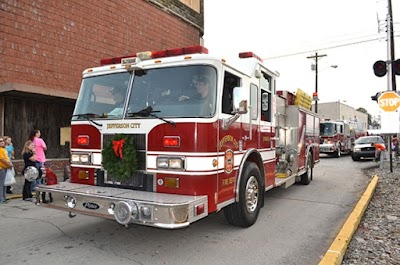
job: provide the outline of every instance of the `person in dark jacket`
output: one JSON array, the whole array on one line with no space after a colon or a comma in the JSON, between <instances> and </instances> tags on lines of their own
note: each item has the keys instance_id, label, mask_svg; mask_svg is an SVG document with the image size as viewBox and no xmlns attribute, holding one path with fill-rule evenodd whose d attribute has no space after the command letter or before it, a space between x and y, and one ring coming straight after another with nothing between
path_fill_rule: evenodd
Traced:
<instances>
[{"instance_id":1,"label":"person in dark jacket","mask_svg":"<svg viewBox=\"0 0 400 265\"><path fill-rule=\"evenodd\" d=\"M26 169L30 166L36 167L36 162L35 147L32 141L30 140L29 140L25 142L22 152L24 163L23 173L24 173ZM33 194L32 196L31 182L26 179L25 180L22 193L22 197L24 201L32 201Z\"/></svg>"}]
</instances>

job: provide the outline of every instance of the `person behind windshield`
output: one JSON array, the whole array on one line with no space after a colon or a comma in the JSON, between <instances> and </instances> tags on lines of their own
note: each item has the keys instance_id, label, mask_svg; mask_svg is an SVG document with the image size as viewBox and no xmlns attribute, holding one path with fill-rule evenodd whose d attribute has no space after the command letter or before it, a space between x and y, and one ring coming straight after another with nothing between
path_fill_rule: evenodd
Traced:
<instances>
[{"instance_id":1,"label":"person behind windshield","mask_svg":"<svg viewBox=\"0 0 400 265\"><path fill-rule=\"evenodd\" d=\"M123 109L125 98L125 94L122 89L114 89L112 92L113 98L115 102L114 105L114 109L109 112L108 115L111 116L122 116L123 114Z\"/></svg>"},{"instance_id":2,"label":"person behind windshield","mask_svg":"<svg viewBox=\"0 0 400 265\"><path fill-rule=\"evenodd\" d=\"M208 79L208 78L203 76L198 78L195 83L196 90L198 94L198 99L206 99L209 95L210 87L210 83Z\"/></svg>"},{"instance_id":3,"label":"person behind windshield","mask_svg":"<svg viewBox=\"0 0 400 265\"><path fill-rule=\"evenodd\" d=\"M197 77L194 83L196 88L197 95L192 98L198 100L203 100L208 99L210 92L210 83L209 79L205 76L201 76ZM192 99L188 96L183 95L179 97L179 101L183 101L185 100Z\"/></svg>"}]
</instances>

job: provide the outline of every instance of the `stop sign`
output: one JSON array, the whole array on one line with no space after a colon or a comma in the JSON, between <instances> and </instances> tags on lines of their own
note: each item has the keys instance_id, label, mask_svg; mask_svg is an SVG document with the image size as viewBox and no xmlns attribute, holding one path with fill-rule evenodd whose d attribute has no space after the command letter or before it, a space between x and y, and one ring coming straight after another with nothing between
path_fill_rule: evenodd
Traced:
<instances>
[{"instance_id":1,"label":"stop sign","mask_svg":"<svg viewBox=\"0 0 400 265\"><path fill-rule=\"evenodd\" d=\"M378 100L378 104L380 108L387 112L392 112L396 110L400 105L400 97L397 93L390 91L389 92L385 92L379 96Z\"/></svg>"}]
</instances>

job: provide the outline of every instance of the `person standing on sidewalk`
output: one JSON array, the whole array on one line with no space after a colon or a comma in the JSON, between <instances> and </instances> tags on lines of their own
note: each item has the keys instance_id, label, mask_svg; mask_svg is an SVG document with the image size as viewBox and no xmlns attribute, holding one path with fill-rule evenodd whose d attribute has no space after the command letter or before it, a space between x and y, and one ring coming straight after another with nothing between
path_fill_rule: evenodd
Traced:
<instances>
[{"instance_id":1,"label":"person standing on sidewalk","mask_svg":"<svg viewBox=\"0 0 400 265\"><path fill-rule=\"evenodd\" d=\"M392 141L392 148L393 156L395 160L398 160L399 147L399 143L397 138L397 134L393 136Z\"/></svg>"},{"instance_id":2,"label":"person standing on sidewalk","mask_svg":"<svg viewBox=\"0 0 400 265\"><path fill-rule=\"evenodd\" d=\"M6 203L7 201L5 195L6 197L6 188L4 185L6 174L7 169L13 168L12 167L12 165L8 157L6 149L4 148L5 144L4 138L0 136L0 203Z\"/></svg>"},{"instance_id":3,"label":"person standing on sidewalk","mask_svg":"<svg viewBox=\"0 0 400 265\"><path fill-rule=\"evenodd\" d=\"M36 162L35 147L32 141L30 140L29 140L25 142L22 152L22 154L24 162L24 167L22 172L25 172L26 168L30 166L36 167ZM32 191L32 184L35 180L31 181L33 182L28 181L25 177L25 180L22 193L22 197L24 201L32 201L32 196L33 198Z\"/></svg>"},{"instance_id":4,"label":"person standing on sidewalk","mask_svg":"<svg viewBox=\"0 0 400 265\"><path fill-rule=\"evenodd\" d=\"M29 140L33 142L35 148L36 156L36 167L40 170L46 161L45 152L43 151L47 150L47 147L44 141L41 137L41 133L39 129L36 129L32 130L30 135ZM34 181L32 183L32 191L36 189L35 188L37 184L41 184L43 183L41 178Z\"/></svg>"},{"instance_id":5,"label":"person standing on sidewalk","mask_svg":"<svg viewBox=\"0 0 400 265\"><path fill-rule=\"evenodd\" d=\"M380 161L381 153L382 152L386 151L386 149L384 145L380 143L371 143L371 146L375 148L375 161Z\"/></svg>"},{"instance_id":6,"label":"person standing on sidewalk","mask_svg":"<svg viewBox=\"0 0 400 265\"><path fill-rule=\"evenodd\" d=\"M8 156L11 162L14 158L15 160L14 153L14 148L13 146L11 137L7 136L4 136L5 146L5 148L7 151ZM12 194L12 186L6 186L6 193L8 194Z\"/></svg>"}]
</instances>

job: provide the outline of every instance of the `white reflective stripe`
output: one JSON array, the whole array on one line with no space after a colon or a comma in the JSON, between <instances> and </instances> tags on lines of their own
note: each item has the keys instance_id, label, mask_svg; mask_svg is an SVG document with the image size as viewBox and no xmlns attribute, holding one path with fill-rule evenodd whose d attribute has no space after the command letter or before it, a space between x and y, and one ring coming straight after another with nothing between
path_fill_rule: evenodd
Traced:
<instances>
[{"instance_id":1,"label":"white reflective stripe","mask_svg":"<svg viewBox=\"0 0 400 265\"><path fill-rule=\"evenodd\" d=\"M101 153L101 150L99 149L85 149L75 148L71 148L71 150L69 151L74 152L90 153L92 152Z\"/></svg>"},{"instance_id":2,"label":"white reflective stripe","mask_svg":"<svg viewBox=\"0 0 400 265\"><path fill-rule=\"evenodd\" d=\"M92 165L76 164L71 164L71 166L70 164L71 168L87 168L98 169L102 167L100 166Z\"/></svg>"},{"instance_id":3,"label":"white reflective stripe","mask_svg":"<svg viewBox=\"0 0 400 265\"><path fill-rule=\"evenodd\" d=\"M219 153L219 156L215 153L207 153L208 156L205 156L204 153L167 153L165 152L156 154L154 151L150 156L149 152L147 156L147 169L150 171L156 171L161 173L157 168L156 161L158 156L169 157L185 157L185 171L200 172L198 171L208 172L218 170L223 172L225 165L225 153ZM267 162L271 162L275 160L275 150L270 150L266 149L261 152L261 155L264 163ZM245 153L234 152L234 167L236 170L238 166L239 167ZM215 168L213 165L213 162L216 158L218 160L218 164ZM190 154L191 156L187 156L184 154ZM170 170L165 172L171 172ZM194 154L198 156L193 156Z\"/></svg>"},{"instance_id":4,"label":"white reflective stripe","mask_svg":"<svg viewBox=\"0 0 400 265\"><path fill-rule=\"evenodd\" d=\"M188 171L214 171L218 169L218 168L213 166L213 161L218 158L215 156L213 157L185 157L185 169ZM157 161L157 157L161 156L164 157L180 157L184 155L172 154L168 154L170 155L147 155L147 167L149 170L158 168L157 167L156 163Z\"/></svg>"},{"instance_id":5,"label":"white reflective stripe","mask_svg":"<svg viewBox=\"0 0 400 265\"><path fill-rule=\"evenodd\" d=\"M147 155L155 155L176 156L195 157L208 156L210 157L220 155L224 155L224 152L218 152L220 153L214 152L203 153L197 152L171 152L153 151L149 151L148 150Z\"/></svg>"},{"instance_id":6,"label":"white reflective stripe","mask_svg":"<svg viewBox=\"0 0 400 265\"><path fill-rule=\"evenodd\" d=\"M186 171L180 171L168 170L170 171L164 170L150 169L146 171L149 173L166 174L174 176L182 175L191 176L198 176L213 175L220 174L224 173L224 170L206 171L198 171L194 172Z\"/></svg>"},{"instance_id":7,"label":"white reflective stripe","mask_svg":"<svg viewBox=\"0 0 400 265\"><path fill-rule=\"evenodd\" d=\"M266 151L261 151L261 156L263 161L267 160L271 160L276 158L276 154L275 150L264 150Z\"/></svg>"},{"instance_id":8,"label":"white reflective stripe","mask_svg":"<svg viewBox=\"0 0 400 265\"><path fill-rule=\"evenodd\" d=\"M187 157L186 162L186 170L191 171L210 171L218 169L218 167L213 166L213 161L218 158L216 157L196 157L198 158L192 157Z\"/></svg>"},{"instance_id":9,"label":"white reflective stripe","mask_svg":"<svg viewBox=\"0 0 400 265\"><path fill-rule=\"evenodd\" d=\"M100 153L93 153L92 156L92 163L95 165L101 165L102 161L102 154Z\"/></svg>"}]
</instances>

